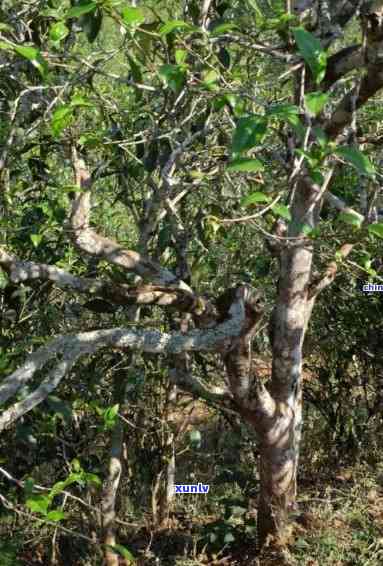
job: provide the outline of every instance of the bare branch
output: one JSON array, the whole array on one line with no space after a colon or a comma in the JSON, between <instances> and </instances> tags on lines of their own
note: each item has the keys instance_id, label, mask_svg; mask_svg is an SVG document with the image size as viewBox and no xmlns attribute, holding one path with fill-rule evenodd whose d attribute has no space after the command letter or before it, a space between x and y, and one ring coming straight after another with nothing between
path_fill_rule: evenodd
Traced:
<instances>
[{"instance_id":1,"label":"bare branch","mask_svg":"<svg viewBox=\"0 0 383 566\"><path fill-rule=\"evenodd\" d=\"M362 45L355 45L344 48L337 53L329 57L325 76L322 85L325 91L336 82L353 70L362 67L364 64L364 54Z\"/></svg>"},{"instance_id":2,"label":"bare branch","mask_svg":"<svg viewBox=\"0 0 383 566\"><path fill-rule=\"evenodd\" d=\"M221 403L226 400L229 401L233 398L230 392L225 388L213 386L209 386L204 382L190 372L182 372L175 368L172 368L169 372L170 379L178 386L187 391L198 398L202 398L209 401Z\"/></svg>"},{"instance_id":3,"label":"bare branch","mask_svg":"<svg viewBox=\"0 0 383 566\"><path fill-rule=\"evenodd\" d=\"M189 312L198 317L202 315L211 317L214 323L214 307L205 298L196 295L186 290L170 287L150 285L143 285L136 287L131 287L125 284L117 284L108 280L86 278L75 276L62 269L51 265L20 261L0 247L0 264L9 274L11 281L16 284L21 282L35 280L45 280L54 282L61 289L70 289L92 297L100 297L117 305L152 304L160 306L171 306L183 312Z\"/></svg>"},{"instance_id":4,"label":"bare branch","mask_svg":"<svg viewBox=\"0 0 383 566\"><path fill-rule=\"evenodd\" d=\"M346 212L355 215L362 223L365 219L365 217L361 214L353 209L347 206L347 204L341 199L335 195L327 191L325 194L325 198L328 203L333 207L342 212Z\"/></svg>"},{"instance_id":5,"label":"bare branch","mask_svg":"<svg viewBox=\"0 0 383 566\"><path fill-rule=\"evenodd\" d=\"M362 48L367 68L367 73L356 87L346 94L337 107L330 118L325 125L325 132L331 138L336 138L342 131L344 127L351 123L354 111L361 107L383 87L383 75L382 58L381 54L383 42L383 30L382 26L375 25L377 21L381 21L383 10L380 2L370 4L366 3L361 19L366 45Z\"/></svg>"},{"instance_id":6,"label":"bare branch","mask_svg":"<svg viewBox=\"0 0 383 566\"><path fill-rule=\"evenodd\" d=\"M228 318L213 328L202 330L197 329L184 334L178 332L173 334L163 333L156 330L132 330L121 328L94 331L65 336L60 336L28 357L27 361L20 368L4 379L0 386L0 405L3 404L27 382L31 379L37 370L41 369L51 360L58 356L62 358L36 390L25 399L17 403L2 413L0 417L0 431L8 426L42 401L57 387L61 380L81 355L94 353L100 349L108 346L120 349L133 348L142 351L161 354L178 354L182 352L201 351L214 351L227 348L233 338L240 335L245 321L245 303L248 293L246 285L236 288L234 299L228 311Z\"/></svg>"},{"instance_id":7,"label":"bare branch","mask_svg":"<svg viewBox=\"0 0 383 566\"><path fill-rule=\"evenodd\" d=\"M72 160L77 184L82 190L73 202L70 220L72 232L71 236L74 243L81 251L93 256L101 257L113 264L134 272L145 279L149 279L158 284L173 284L190 291L189 287L168 270L164 268L154 261L144 257L138 253L124 248L116 242L97 234L89 225L91 206L91 178L83 160L78 158L74 150Z\"/></svg>"},{"instance_id":8,"label":"bare branch","mask_svg":"<svg viewBox=\"0 0 383 566\"><path fill-rule=\"evenodd\" d=\"M324 275L314 280L310 285L308 295L309 300L315 297L333 282L336 276L338 269L338 265L336 261L332 261L327 267L325 271ZM346 258L350 254L354 247L354 244L344 244L341 248L338 253L342 259Z\"/></svg>"}]
</instances>

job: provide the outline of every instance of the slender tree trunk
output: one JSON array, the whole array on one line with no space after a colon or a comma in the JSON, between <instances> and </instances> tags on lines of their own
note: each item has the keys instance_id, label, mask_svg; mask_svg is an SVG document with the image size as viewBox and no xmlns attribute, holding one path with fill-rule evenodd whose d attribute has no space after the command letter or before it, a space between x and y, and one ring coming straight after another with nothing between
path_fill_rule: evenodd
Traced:
<instances>
[{"instance_id":1,"label":"slender tree trunk","mask_svg":"<svg viewBox=\"0 0 383 566\"><path fill-rule=\"evenodd\" d=\"M106 545L113 546L116 544L115 528L116 506L116 498L122 470L121 459L122 452L123 432L122 424L119 421L113 431L111 451L109 465L109 472L105 482L102 499L102 517L103 541ZM119 566L119 561L118 554L106 547L105 554L105 566Z\"/></svg>"}]
</instances>

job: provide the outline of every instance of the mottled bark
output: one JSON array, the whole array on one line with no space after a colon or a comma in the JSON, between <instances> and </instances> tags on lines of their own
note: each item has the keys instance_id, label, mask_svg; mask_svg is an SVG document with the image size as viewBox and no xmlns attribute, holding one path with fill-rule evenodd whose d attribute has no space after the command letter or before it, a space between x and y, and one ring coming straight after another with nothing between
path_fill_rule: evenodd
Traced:
<instances>
[{"instance_id":1,"label":"mottled bark","mask_svg":"<svg viewBox=\"0 0 383 566\"><path fill-rule=\"evenodd\" d=\"M108 474L104 484L101 503L102 519L103 541L106 546L104 555L105 561L105 566L119 566L119 559L118 554L113 551L110 547L116 545L115 521L116 517L116 498L122 470L122 465L121 458L122 454L123 432L122 422L118 421L112 433L111 445Z\"/></svg>"}]
</instances>

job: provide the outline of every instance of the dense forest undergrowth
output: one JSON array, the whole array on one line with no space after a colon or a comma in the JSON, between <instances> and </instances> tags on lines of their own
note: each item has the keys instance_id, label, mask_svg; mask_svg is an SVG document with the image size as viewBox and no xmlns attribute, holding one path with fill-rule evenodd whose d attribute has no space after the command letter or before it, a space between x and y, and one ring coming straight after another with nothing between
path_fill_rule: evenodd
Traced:
<instances>
[{"instance_id":1,"label":"dense forest undergrowth","mask_svg":"<svg viewBox=\"0 0 383 566\"><path fill-rule=\"evenodd\" d=\"M218 565L377 566L383 563L383 159L383 0L130 0L0 0L0 566L115 566Z\"/></svg>"}]
</instances>

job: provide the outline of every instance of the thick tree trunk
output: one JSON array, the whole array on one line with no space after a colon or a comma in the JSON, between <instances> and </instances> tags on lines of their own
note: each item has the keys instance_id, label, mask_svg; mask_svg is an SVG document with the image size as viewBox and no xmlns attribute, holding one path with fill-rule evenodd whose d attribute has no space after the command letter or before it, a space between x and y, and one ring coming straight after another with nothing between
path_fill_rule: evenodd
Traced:
<instances>
[{"instance_id":1,"label":"thick tree trunk","mask_svg":"<svg viewBox=\"0 0 383 566\"><path fill-rule=\"evenodd\" d=\"M288 521L289 512L295 507L297 473L302 423L302 349L304 337L312 305L308 297L313 251L310 243L302 239L284 247L280 254L280 278L278 286L278 297L271 323L271 333L273 357L272 376L269 390L276 404L276 410L269 427L259 435L261 446L260 477L261 481L258 516L258 542L261 547L269 536L281 542L285 541L289 534ZM293 218L300 221L290 225L288 236L296 238L303 236L296 227L305 223L311 226L315 225L315 208L312 201L313 196L307 180L302 179L298 184L292 210Z\"/></svg>"},{"instance_id":2,"label":"thick tree trunk","mask_svg":"<svg viewBox=\"0 0 383 566\"><path fill-rule=\"evenodd\" d=\"M289 532L289 513L295 504L295 479L296 475L295 462L293 458L287 463L280 460L280 455L274 453L267 448L261 451L260 464L260 493L258 505L258 547L262 549L270 536L271 542L286 543ZM292 451L291 445L288 449L286 446L286 452Z\"/></svg>"}]
</instances>

